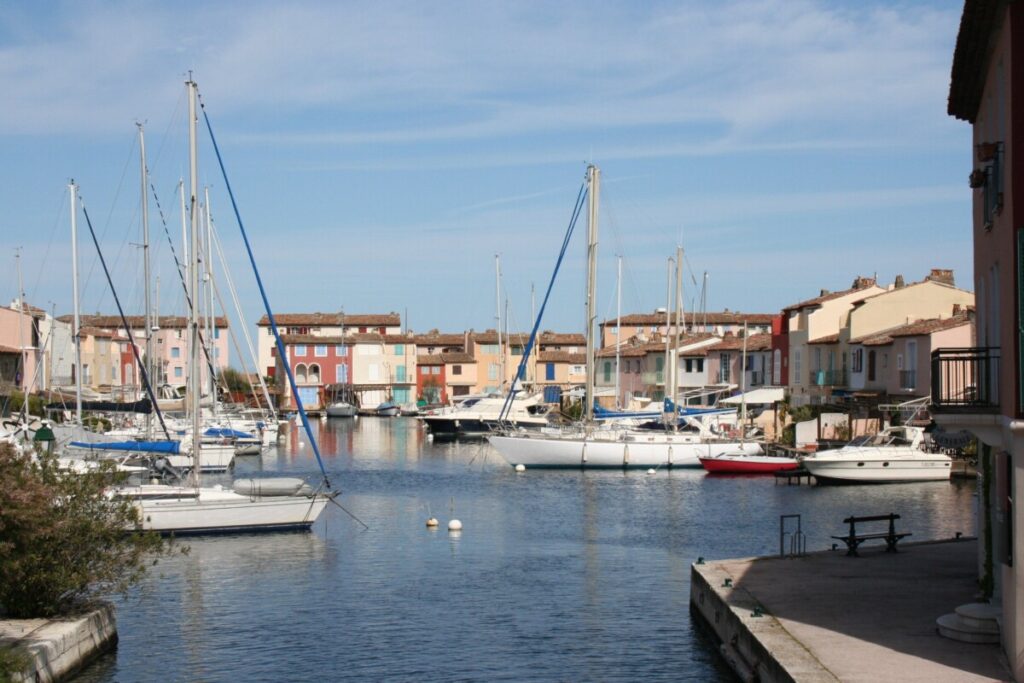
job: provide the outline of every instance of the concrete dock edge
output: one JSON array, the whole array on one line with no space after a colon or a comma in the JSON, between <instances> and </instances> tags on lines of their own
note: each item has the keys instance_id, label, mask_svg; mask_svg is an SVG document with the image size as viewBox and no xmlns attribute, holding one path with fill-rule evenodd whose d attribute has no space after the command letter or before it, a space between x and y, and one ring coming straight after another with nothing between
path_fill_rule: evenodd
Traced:
<instances>
[{"instance_id":1,"label":"concrete dock edge","mask_svg":"<svg viewBox=\"0 0 1024 683\"><path fill-rule=\"evenodd\" d=\"M699 616L716 636L720 644L720 652L733 671L744 681L760 681L765 683L801 681L834 682L840 680L826 668L799 642L790 635L773 616L762 611L763 607L743 587L734 587L735 579L720 566L713 564L692 564L691 569L691 612Z\"/></svg>"},{"instance_id":2,"label":"concrete dock edge","mask_svg":"<svg viewBox=\"0 0 1024 683\"><path fill-rule=\"evenodd\" d=\"M105 604L82 615L59 619L40 619L0 620L0 647L20 648L31 657L32 663L22 675L13 677L15 682L28 681L46 683L63 680L75 673L101 654L115 645L118 640L114 605Z\"/></svg>"}]
</instances>

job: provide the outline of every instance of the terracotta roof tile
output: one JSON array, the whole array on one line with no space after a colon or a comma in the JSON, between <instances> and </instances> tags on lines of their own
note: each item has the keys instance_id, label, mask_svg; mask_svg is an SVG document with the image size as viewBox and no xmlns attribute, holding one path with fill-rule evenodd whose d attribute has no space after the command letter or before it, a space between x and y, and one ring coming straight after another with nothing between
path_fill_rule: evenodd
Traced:
<instances>
[{"instance_id":1,"label":"terracotta roof tile","mask_svg":"<svg viewBox=\"0 0 1024 683\"><path fill-rule=\"evenodd\" d=\"M749 324L770 325L776 314L766 313L748 313L728 311L721 312L686 313L686 324L704 324L706 319L707 324L722 325L741 325L744 321ZM666 321L666 312L656 313L629 314L622 316L620 324L615 318L599 323L603 327L614 327L618 324L625 325L664 325Z\"/></svg>"},{"instance_id":2,"label":"terracotta roof tile","mask_svg":"<svg viewBox=\"0 0 1024 683\"><path fill-rule=\"evenodd\" d=\"M934 318L921 320L880 331L851 340L849 344L858 344L866 346L877 346L891 344L897 337L921 336L966 325L971 323L971 318L967 315L958 315L946 318Z\"/></svg>"},{"instance_id":3,"label":"terracotta roof tile","mask_svg":"<svg viewBox=\"0 0 1024 683\"><path fill-rule=\"evenodd\" d=\"M123 324L120 315L81 315L80 324L84 326L107 329L123 329ZM188 325L188 318L183 316L160 316L157 321L157 325L162 329L185 329ZM143 330L145 326L145 316L137 315L127 315L126 319L130 327L134 330ZM223 316L216 316L215 321L215 327L223 329L228 328L229 324L227 318ZM69 323L73 322L73 315L62 315L56 319L62 322Z\"/></svg>"},{"instance_id":4,"label":"terracotta roof tile","mask_svg":"<svg viewBox=\"0 0 1024 683\"><path fill-rule=\"evenodd\" d=\"M275 315L275 322L280 326L343 326L347 328L354 327L393 327L401 325L401 316L394 312L383 314L352 314L337 312L329 313L316 312L312 313L281 313ZM269 317L265 315L258 321L257 326L269 326Z\"/></svg>"},{"instance_id":5,"label":"terracotta roof tile","mask_svg":"<svg viewBox=\"0 0 1024 683\"><path fill-rule=\"evenodd\" d=\"M541 351L538 355L538 361L543 362L556 362L575 364L586 364L586 353L573 353L565 351Z\"/></svg>"}]
</instances>

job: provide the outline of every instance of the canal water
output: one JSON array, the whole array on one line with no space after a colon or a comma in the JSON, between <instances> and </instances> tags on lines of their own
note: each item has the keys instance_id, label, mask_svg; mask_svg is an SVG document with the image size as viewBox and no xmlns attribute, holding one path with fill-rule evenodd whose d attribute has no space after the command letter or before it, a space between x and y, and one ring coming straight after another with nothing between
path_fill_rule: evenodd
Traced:
<instances>
[{"instance_id":1,"label":"canal water","mask_svg":"<svg viewBox=\"0 0 1024 683\"><path fill-rule=\"evenodd\" d=\"M692 623L688 608L689 566L699 557L724 558L778 553L780 514L801 514L808 550L828 549L846 516L897 512L915 541L974 533L974 481L877 486L821 487L776 485L772 477L712 477L699 470L645 471L529 471L517 474L484 442L432 443L414 418L365 418L320 421L320 443L333 484L343 489L342 504L370 527L368 531L331 505L311 532L188 539L189 553L161 561L148 578L117 603L120 640L116 650L79 675L78 682L352 680L391 681L586 681L732 680L704 633ZM256 471L313 477L317 466L304 436L294 430L277 449L237 461L236 477ZM453 516L464 523L462 534L449 534L444 527ZM441 521L441 530L428 531L423 522L432 515Z\"/></svg>"}]
</instances>

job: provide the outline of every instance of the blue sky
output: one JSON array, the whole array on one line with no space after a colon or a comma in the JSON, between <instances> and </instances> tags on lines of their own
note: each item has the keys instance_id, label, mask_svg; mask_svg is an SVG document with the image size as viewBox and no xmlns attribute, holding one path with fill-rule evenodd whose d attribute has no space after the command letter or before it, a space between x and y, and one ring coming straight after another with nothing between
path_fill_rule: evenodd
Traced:
<instances>
[{"instance_id":1,"label":"blue sky","mask_svg":"<svg viewBox=\"0 0 1024 683\"><path fill-rule=\"evenodd\" d=\"M21 246L28 299L38 306L71 312L71 292L66 183L76 178L128 312L141 312L139 190L135 121L145 121L151 174L173 238L181 239L175 186L187 168L183 80L192 69L211 118L276 311L406 312L412 329L477 330L495 325L494 255L500 253L513 328L530 326L530 286L544 290L588 160L602 167L600 317L614 317L615 255L624 256L623 311L648 311L664 304L666 260L680 243L686 250L688 300L708 272L707 308L771 312L827 289L845 288L858 275L919 280L933 267L953 268L959 285L972 289L970 226L970 129L945 114L951 61L961 6L954 2L817 2L809 0L753 0L740 2L147 3L143 2L6 3L0 7L0 78L6 92L0 115L0 263L8 263L0 297L15 297L14 252ZM199 151L214 217L249 319L262 313L208 140ZM556 287L543 328L579 332L583 326L584 239L580 231ZM158 213L150 200L162 313L182 314L184 307ZM114 311L90 245L82 244L83 310Z\"/></svg>"}]
</instances>

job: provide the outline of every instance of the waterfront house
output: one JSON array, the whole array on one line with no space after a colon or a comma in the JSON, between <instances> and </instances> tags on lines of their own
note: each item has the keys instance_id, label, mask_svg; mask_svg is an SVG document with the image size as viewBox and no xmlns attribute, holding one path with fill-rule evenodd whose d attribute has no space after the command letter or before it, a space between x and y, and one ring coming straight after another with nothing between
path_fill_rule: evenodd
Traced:
<instances>
[{"instance_id":1,"label":"waterfront house","mask_svg":"<svg viewBox=\"0 0 1024 683\"><path fill-rule=\"evenodd\" d=\"M720 341L721 337L705 333L681 336L678 347L671 338L666 342L662 335L640 335L625 341L619 352L618 384L620 393L619 405L629 405L632 399L643 398L658 401L672 394L672 373L665 370L675 362L677 370L675 374L676 393L681 403L701 403L707 401L707 395L720 390L711 374L707 363L708 349ZM596 386L601 389L614 389L616 348L613 344L598 351ZM665 363L667 353L670 359L669 364Z\"/></svg>"},{"instance_id":2,"label":"waterfront house","mask_svg":"<svg viewBox=\"0 0 1024 683\"><path fill-rule=\"evenodd\" d=\"M975 341L973 313L956 307L950 317L924 319L849 340L850 365L848 388L861 396L873 396L884 403L897 403L930 396L932 383L930 359L932 350L944 347L972 347Z\"/></svg>"},{"instance_id":3,"label":"waterfront house","mask_svg":"<svg viewBox=\"0 0 1024 683\"><path fill-rule=\"evenodd\" d=\"M428 332L414 335L413 340L417 348L418 353L430 355L445 353L465 353L469 342L467 333L441 333L436 328Z\"/></svg>"},{"instance_id":4,"label":"waterfront house","mask_svg":"<svg viewBox=\"0 0 1024 683\"><path fill-rule=\"evenodd\" d=\"M343 388L351 385L353 358L350 345L351 339L341 336L316 336L308 335L283 335L282 340L299 395L306 409L317 411L330 402L329 387ZM287 410L293 410L297 407L292 397L291 388L282 370L275 370L274 375L281 378L279 385L280 406Z\"/></svg>"},{"instance_id":5,"label":"waterfront house","mask_svg":"<svg viewBox=\"0 0 1024 683\"><path fill-rule=\"evenodd\" d=\"M11 388L16 386L19 390L30 392L38 390L44 386L42 374L42 359L38 321L42 313L40 309L26 305L22 307L15 302L11 306L0 308L0 344L3 348L3 377L5 386L9 380Z\"/></svg>"},{"instance_id":6,"label":"waterfront house","mask_svg":"<svg viewBox=\"0 0 1024 683\"><path fill-rule=\"evenodd\" d=\"M838 335L840 327L854 303L874 294L879 294L887 291L877 285L875 278L857 277L850 288L836 292L821 290L819 296L794 304L783 309L783 315L787 318L786 327L788 334L788 386L791 402L795 405L810 404L812 397L821 396L817 389L817 374L810 371L809 357L812 341L827 339L834 335Z\"/></svg>"},{"instance_id":7,"label":"waterfront house","mask_svg":"<svg viewBox=\"0 0 1024 683\"><path fill-rule=\"evenodd\" d=\"M453 399L468 395L477 383L476 361L471 355L461 352L437 352L418 355L416 365L417 378L416 391L417 398L431 404L446 403Z\"/></svg>"},{"instance_id":8,"label":"waterfront house","mask_svg":"<svg viewBox=\"0 0 1024 683\"><path fill-rule=\"evenodd\" d=\"M417 351L414 334L351 333L345 336L352 346L352 387L363 407L372 408L387 400L400 405L416 401L414 394L418 384L416 365Z\"/></svg>"},{"instance_id":9,"label":"waterfront house","mask_svg":"<svg viewBox=\"0 0 1024 683\"><path fill-rule=\"evenodd\" d=\"M964 168L973 198L973 224L974 280L976 296L976 343L969 348L944 348L933 351L932 413L939 425L948 430L969 429L979 440L979 538L979 586L994 605L1001 607L1000 638L1014 679L1024 681L1024 517L1016 501L1024 500L1024 384L1022 361L1024 344L1024 221L1014 213L1017 207L1024 208L1024 172L1016 167L1024 157L1024 145L1014 125L1024 114L1024 49L1024 4L1002 0L966 0L954 51L948 110L951 115L972 125L971 165Z\"/></svg>"},{"instance_id":10,"label":"waterfront house","mask_svg":"<svg viewBox=\"0 0 1024 683\"><path fill-rule=\"evenodd\" d=\"M727 333L719 342L706 348L707 372L716 385L744 387L748 390L754 388L771 384L772 371L772 336L768 333L753 334L746 337ZM746 349L746 361L744 366L744 345Z\"/></svg>"},{"instance_id":11,"label":"waterfront house","mask_svg":"<svg viewBox=\"0 0 1024 683\"><path fill-rule=\"evenodd\" d=\"M181 388L185 386L187 380L188 352L187 346L188 330L188 318L184 316L160 316L155 319L153 334L153 351L155 362L155 377L151 379L154 386L168 385ZM222 316L213 318L212 339L204 339L210 354L209 358L203 357L203 363L210 361L218 373L229 367L228 319ZM124 322L119 315L82 315L80 319L80 326L109 333L125 340ZM138 315L125 316L141 358L144 357L146 317ZM118 386L141 386L141 375L136 366L131 348L127 347L131 366L120 372L116 382L109 382ZM70 326L74 316L64 315L58 320ZM70 355L70 364L74 364L74 349L65 351ZM95 376L98 365L92 365L90 376ZM83 345L83 375L85 375L85 354ZM205 329L200 332L206 336Z\"/></svg>"},{"instance_id":12,"label":"waterfront house","mask_svg":"<svg viewBox=\"0 0 1024 683\"><path fill-rule=\"evenodd\" d=\"M692 335L703 333L722 336L728 333L737 334L742 332L746 323L748 334L770 333L774 315L765 313L745 313L726 310L721 312L687 312L681 315L680 326L682 334ZM666 313L666 309L660 308L651 313L633 313L599 323L601 335L601 347L614 346L620 335L623 342L638 335L650 337L654 335L674 335L676 326L674 316Z\"/></svg>"},{"instance_id":13,"label":"waterfront house","mask_svg":"<svg viewBox=\"0 0 1024 683\"><path fill-rule=\"evenodd\" d=\"M347 314L343 312L327 313L313 312L315 313L282 313L274 316L280 335L306 335L328 337L348 336L354 334L376 333L381 334L397 334L401 332L401 318L398 313L376 314ZM274 377L276 366L274 355L275 342L268 318L265 314L257 323L257 354L259 371L265 373L265 377Z\"/></svg>"}]
</instances>

